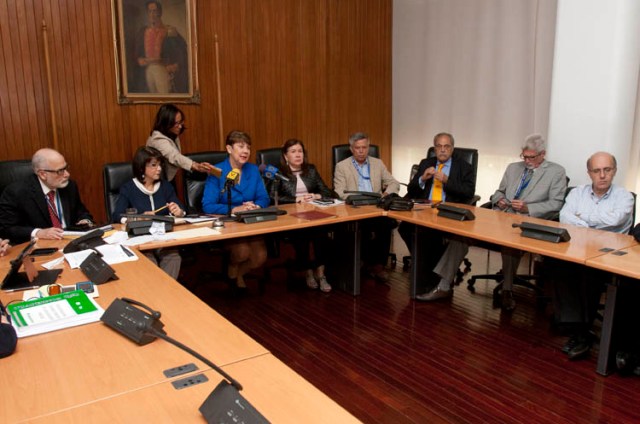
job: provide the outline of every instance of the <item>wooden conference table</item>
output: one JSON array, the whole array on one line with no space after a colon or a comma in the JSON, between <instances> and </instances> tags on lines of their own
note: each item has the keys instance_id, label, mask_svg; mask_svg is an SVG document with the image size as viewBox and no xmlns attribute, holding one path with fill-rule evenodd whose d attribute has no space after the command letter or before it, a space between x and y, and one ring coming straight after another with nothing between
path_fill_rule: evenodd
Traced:
<instances>
[{"instance_id":1,"label":"wooden conference table","mask_svg":"<svg viewBox=\"0 0 640 424\"><path fill-rule=\"evenodd\" d=\"M341 260L335 267L342 271L337 280L340 287L355 295L360 294L360 240L358 220L382 216L416 224L413 240L413 255L418 258L428 254L423 243L418 243L419 235L426 228L442 231L458 236L589 266L638 279L640 275L639 262L640 248L632 236L573 226L556 222L465 205L454 205L472 210L476 218L471 221L458 221L438 216L437 209L419 205L412 211L387 211L371 206L355 208L343 205L321 210L335 216L311 221L297 217L292 214L318 209L310 205L281 205L289 214L280 217L275 221L249 225L229 222L226 228L215 235L144 245L139 248L144 249L203 241L220 240L232 237L255 235L345 222L351 224L336 233L341 239L335 244ZM604 321L599 353L597 372L607 374L614 360L611 338L616 301L617 279L608 287ZM520 229L512 226L526 222L568 229L571 236L570 242L555 243L522 237ZM412 298L426 290L427 276L430 271L422 261L416 260L412 268L410 294ZM629 255L620 257L608 252L631 248Z\"/></svg>"},{"instance_id":2,"label":"wooden conference table","mask_svg":"<svg viewBox=\"0 0 640 424\"><path fill-rule=\"evenodd\" d=\"M328 271L332 273L331 280L341 289L354 295L360 295L360 220L384 216L385 211L374 206L365 206L355 207L344 205L326 208L321 208L308 204L287 204L278 206L287 214L278 216L277 220L248 224L236 222L226 222L224 228L217 230L210 229L211 222L188 225L179 225L174 227L177 239L146 243L139 246L139 250L146 250L197 243L219 241L236 238L271 234L281 232L299 230L314 227L332 225L334 229L335 242L333 246L333 266ZM303 217L296 214L321 213L327 216ZM184 237L179 234L184 232L191 235Z\"/></svg>"},{"instance_id":3,"label":"wooden conference table","mask_svg":"<svg viewBox=\"0 0 640 424\"><path fill-rule=\"evenodd\" d=\"M613 277L607 286L605 309L603 317L602 331L600 345L600 351L597 364L597 372L603 375L607 375L610 371L616 354L612 348L614 345L614 327L616 316L616 307L621 299L618 292L620 288L624 289L626 284L632 283L631 279L637 280L640 279L640 245L636 245L631 247L610 253L587 260L587 266L612 273ZM637 298L632 301L637 302ZM629 278L620 278L620 276Z\"/></svg>"},{"instance_id":4,"label":"wooden conference table","mask_svg":"<svg viewBox=\"0 0 640 424\"><path fill-rule=\"evenodd\" d=\"M389 212L388 216L401 220L417 224L413 239L415 256L419 257L424 254L424 246L418 240L421 228L426 227L443 231L464 237L580 264L636 279L640 278L640 246L632 236L587 228L578 227L566 224L464 205L455 205L461 207L471 209L476 217L474 221L457 221L437 216L437 211L430 208L408 212ZM608 284L596 372L606 376L610 371L615 360L612 340L619 279L615 278ZM567 229L572 237L569 242L555 243L522 237L520 229L511 225L526 222ZM431 271L424 268L419 261L414 261L411 278L411 297L425 291L426 273ZM619 251L629 252L625 255L617 256Z\"/></svg>"},{"instance_id":5,"label":"wooden conference table","mask_svg":"<svg viewBox=\"0 0 640 424\"><path fill-rule=\"evenodd\" d=\"M68 416L86 422L84 408L88 411L99 410L103 404L115 405L122 410L136 409L141 416L164 418L166 399L175 396L170 381L209 371L210 367L161 339L141 347L99 322L20 339L15 354L0 361L0 422L16 422L39 419L43 421L61 420ZM105 310L116 297L125 296L139 301L162 313L161 319L169 336L185 344L225 369L248 388L243 394L256 406L271 421L283 416L280 411L292 410L289 422L322 422L335 417L342 421L355 420L346 411L269 354L267 350L173 280L140 254L138 261L113 265L119 279L99 286L100 296L96 300ZM197 409L222 377L210 370L210 381L196 390L191 387L180 391L179 397L190 401L180 409L188 417L204 422ZM173 378L166 378L162 371L193 362L200 370ZM70 270L66 263L59 282L66 285L87 279L80 270ZM0 274L3 278L9 267L9 261L22 250L17 245L7 257L0 258ZM22 292L10 293L1 292L0 297L5 304L22 296ZM150 397L144 407L130 403L137 399L137 395ZM92 421L111 421L109 415L96 415ZM277 390L261 390L271 384L280 384ZM46 247L56 242L40 241L38 247ZM155 390L165 391L163 397L154 397ZM54 255L38 261L51 260ZM190 421L183 417L180 421Z\"/></svg>"}]
</instances>

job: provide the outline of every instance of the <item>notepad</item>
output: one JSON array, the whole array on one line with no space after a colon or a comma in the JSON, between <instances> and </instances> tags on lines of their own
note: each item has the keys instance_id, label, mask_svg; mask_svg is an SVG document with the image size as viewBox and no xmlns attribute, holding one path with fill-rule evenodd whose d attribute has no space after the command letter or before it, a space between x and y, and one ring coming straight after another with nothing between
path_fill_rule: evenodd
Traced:
<instances>
[{"instance_id":1,"label":"notepad","mask_svg":"<svg viewBox=\"0 0 640 424\"><path fill-rule=\"evenodd\" d=\"M81 290L75 291L8 305L7 310L12 319L12 324L16 331L18 337L25 337L99 321L104 311L94 300L90 298Z\"/></svg>"}]
</instances>

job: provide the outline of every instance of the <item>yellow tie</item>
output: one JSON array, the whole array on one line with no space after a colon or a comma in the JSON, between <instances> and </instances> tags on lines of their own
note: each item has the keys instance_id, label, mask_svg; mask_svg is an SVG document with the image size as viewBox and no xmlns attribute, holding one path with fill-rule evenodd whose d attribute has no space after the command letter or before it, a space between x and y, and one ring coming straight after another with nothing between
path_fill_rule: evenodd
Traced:
<instances>
[{"instance_id":1,"label":"yellow tie","mask_svg":"<svg viewBox=\"0 0 640 424\"><path fill-rule=\"evenodd\" d=\"M442 190L443 186L441 181L434 178L433 184L432 195L432 201L442 201ZM441 171L444 165L442 163L438 165L437 170L439 172Z\"/></svg>"}]
</instances>

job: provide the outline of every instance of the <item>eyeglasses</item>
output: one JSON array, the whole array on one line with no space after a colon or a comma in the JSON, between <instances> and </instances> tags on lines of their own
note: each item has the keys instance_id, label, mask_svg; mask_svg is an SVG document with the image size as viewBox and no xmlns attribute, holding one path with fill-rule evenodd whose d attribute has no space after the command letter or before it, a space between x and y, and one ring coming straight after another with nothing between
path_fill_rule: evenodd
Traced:
<instances>
[{"instance_id":1,"label":"eyeglasses","mask_svg":"<svg viewBox=\"0 0 640 424\"><path fill-rule=\"evenodd\" d=\"M59 176L63 176L65 172L67 172L70 166L66 165L64 167L56 170L42 169L40 170L42 171L52 173L54 173Z\"/></svg>"},{"instance_id":2,"label":"eyeglasses","mask_svg":"<svg viewBox=\"0 0 640 424\"><path fill-rule=\"evenodd\" d=\"M174 126L184 126L185 121L183 120L181 120L176 122L175 121Z\"/></svg>"},{"instance_id":3,"label":"eyeglasses","mask_svg":"<svg viewBox=\"0 0 640 424\"><path fill-rule=\"evenodd\" d=\"M521 159L526 160L531 160L535 159L541 155L542 153L542 152L535 155L527 155L521 154L520 157Z\"/></svg>"},{"instance_id":4,"label":"eyeglasses","mask_svg":"<svg viewBox=\"0 0 640 424\"><path fill-rule=\"evenodd\" d=\"M441 145L437 144L433 147L437 150L447 150L447 151L452 149L454 147L451 145Z\"/></svg>"},{"instance_id":5,"label":"eyeglasses","mask_svg":"<svg viewBox=\"0 0 640 424\"><path fill-rule=\"evenodd\" d=\"M607 167L606 168L590 169L589 168L589 172L595 175L599 175L603 172L607 175L612 173L615 169L616 168Z\"/></svg>"}]
</instances>

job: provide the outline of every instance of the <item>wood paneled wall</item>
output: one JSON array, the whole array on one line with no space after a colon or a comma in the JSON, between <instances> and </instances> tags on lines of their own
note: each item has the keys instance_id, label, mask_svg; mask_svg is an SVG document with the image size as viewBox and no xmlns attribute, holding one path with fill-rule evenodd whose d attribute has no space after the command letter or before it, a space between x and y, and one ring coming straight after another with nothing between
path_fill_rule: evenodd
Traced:
<instances>
[{"instance_id":1,"label":"wood paneled wall","mask_svg":"<svg viewBox=\"0 0 640 424\"><path fill-rule=\"evenodd\" d=\"M331 144L346 143L349 134L355 131L369 132L373 142L382 146L382 157L389 166L391 157L391 40L392 0L197 0L198 64L201 98L201 105L183 105L189 130L181 137L185 153L221 149L219 119L221 114L224 134L233 129L240 129L252 135L254 150L281 145L285 139L295 137L304 141L311 161L317 165L326 181L331 182ZM0 160L29 158L40 147L53 146L53 129L50 111L42 23L46 23L51 65L51 90L59 147L71 168L72 177L78 181L84 201L98 219L105 219L102 195L102 167L104 163L129 160L136 148L145 143L158 105L117 105L111 0L0 0ZM219 40L222 109L217 106L215 36Z\"/></svg>"}]
</instances>

